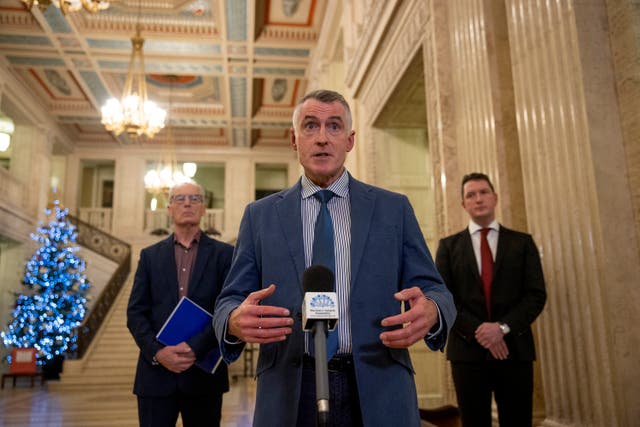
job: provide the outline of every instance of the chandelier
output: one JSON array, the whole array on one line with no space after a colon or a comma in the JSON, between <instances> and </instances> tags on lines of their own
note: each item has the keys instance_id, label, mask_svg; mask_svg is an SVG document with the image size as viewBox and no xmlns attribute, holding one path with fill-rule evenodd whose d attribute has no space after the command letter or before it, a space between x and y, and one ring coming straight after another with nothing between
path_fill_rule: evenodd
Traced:
<instances>
[{"instance_id":1,"label":"chandelier","mask_svg":"<svg viewBox=\"0 0 640 427\"><path fill-rule=\"evenodd\" d=\"M155 167L147 172L144 177L145 188L152 196L150 207L152 211L156 210L158 202L158 197L164 197L166 203L168 201L169 189L178 184L190 181L196 173L197 167L196 163L186 162L180 168L176 159L175 152L175 147L170 118L171 117L167 117L167 141L164 148L161 160L157 163ZM177 76L169 75L164 78L170 82L169 109L169 114L171 114L172 109L173 87L178 78Z\"/></svg>"},{"instance_id":2,"label":"chandelier","mask_svg":"<svg viewBox=\"0 0 640 427\"><path fill-rule=\"evenodd\" d=\"M135 35L132 39L132 50L128 72L121 101L114 98L109 99L102 108L102 123L108 131L111 131L118 135L125 131L132 139L144 135L151 138L164 127L166 112L147 98L143 52L144 39L140 35L140 25L138 21Z\"/></svg>"},{"instance_id":3,"label":"chandelier","mask_svg":"<svg viewBox=\"0 0 640 427\"><path fill-rule=\"evenodd\" d=\"M152 196L150 207L153 212L157 209L158 202L158 198L163 197L167 203L169 191L175 185L191 181L191 177L185 173L187 168L185 167L188 163L183 164L182 172L178 167L177 162L173 161L160 161L155 168L148 171L144 177L145 188Z\"/></svg>"},{"instance_id":4,"label":"chandelier","mask_svg":"<svg viewBox=\"0 0 640 427\"><path fill-rule=\"evenodd\" d=\"M92 13L107 9L110 5L109 1L101 0L20 0L26 4L29 10L35 5L43 12L52 4L61 10L65 16L68 12L75 12L83 9Z\"/></svg>"}]
</instances>

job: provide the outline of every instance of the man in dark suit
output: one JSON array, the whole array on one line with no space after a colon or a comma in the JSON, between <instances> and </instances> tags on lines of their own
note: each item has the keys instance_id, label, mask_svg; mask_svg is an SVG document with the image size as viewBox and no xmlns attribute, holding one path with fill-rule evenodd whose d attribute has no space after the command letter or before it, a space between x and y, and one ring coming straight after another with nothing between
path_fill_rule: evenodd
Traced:
<instances>
[{"instance_id":1,"label":"man in dark suit","mask_svg":"<svg viewBox=\"0 0 640 427\"><path fill-rule=\"evenodd\" d=\"M223 362L212 375L193 364L218 345L211 325L187 342L166 346L157 341L155 337L176 306L181 296L186 296L206 310L213 314L214 305L228 272L233 251L233 246L207 237L199 228L200 221L205 212L203 187L194 183L184 183L171 188L168 210L174 224L174 233L166 239L142 250L127 311L127 324L140 350L133 392L138 396L139 425L146 427L174 427L180 413L185 427L216 426L220 424L222 396L229 388L227 368Z\"/></svg>"},{"instance_id":2,"label":"man in dark suit","mask_svg":"<svg viewBox=\"0 0 640 427\"><path fill-rule=\"evenodd\" d=\"M447 347L447 358L451 361L452 373L464 427L491 427L491 401L493 392L498 408L500 427L526 427L532 424L533 365L535 358L534 342L531 325L543 309L546 299L545 285L538 251L531 235L508 229L496 222L495 213L498 197L487 174L471 173L462 179L462 206L470 216L469 228L441 240L436 257L437 267L453 295L458 313Z\"/></svg>"},{"instance_id":3,"label":"man in dark suit","mask_svg":"<svg viewBox=\"0 0 640 427\"><path fill-rule=\"evenodd\" d=\"M315 362L301 325L301 305L303 300L302 275L314 260L314 226L322 209L327 209L335 232L333 236L335 263L336 290L338 297L337 352L329 361L329 426L420 426L413 369L407 348L420 340L435 350L443 348L455 314L452 298L435 267L407 197L365 184L353 178L344 167L345 158L355 144L349 105L337 92L321 90L306 95L294 110L291 143L304 170L304 175L293 187L250 204L243 215L231 270L216 305L214 324L225 360L231 362L239 356L245 343L261 343L257 371L258 380L254 426L316 426ZM329 201L316 199L322 190L331 192Z\"/></svg>"}]
</instances>

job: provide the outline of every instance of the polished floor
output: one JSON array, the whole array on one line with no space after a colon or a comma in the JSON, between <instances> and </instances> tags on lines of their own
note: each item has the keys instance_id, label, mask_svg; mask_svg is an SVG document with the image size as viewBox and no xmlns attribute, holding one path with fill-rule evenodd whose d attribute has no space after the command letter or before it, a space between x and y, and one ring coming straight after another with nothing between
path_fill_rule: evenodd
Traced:
<instances>
[{"instance_id":1,"label":"polished floor","mask_svg":"<svg viewBox=\"0 0 640 427\"><path fill-rule=\"evenodd\" d=\"M138 426L136 400L130 389L117 388L98 390L49 391L47 385L30 387L27 379L21 379L13 389L9 381L0 392L0 426L25 427L81 427ZM234 377L231 383L231 390L224 396L221 427L240 427L251 426L253 410L255 402L255 382L252 378ZM177 425L182 426L180 420Z\"/></svg>"}]
</instances>

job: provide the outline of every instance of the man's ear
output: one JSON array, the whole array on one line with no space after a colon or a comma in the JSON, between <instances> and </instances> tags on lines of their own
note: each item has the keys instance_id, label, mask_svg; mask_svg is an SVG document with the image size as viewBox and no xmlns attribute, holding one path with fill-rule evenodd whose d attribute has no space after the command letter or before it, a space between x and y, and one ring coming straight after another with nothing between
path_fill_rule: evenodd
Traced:
<instances>
[{"instance_id":1,"label":"man's ear","mask_svg":"<svg viewBox=\"0 0 640 427\"><path fill-rule=\"evenodd\" d=\"M290 144L293 150L297 152L297 148L295 131L292 127L290 130Z\"/></svg>"},{"instance_id":2,"label":"man's ear","mask_svg":"<svg viewBox=\"0 0 640 427\"><path fill-rule=\"evenodd\" d=\"M348 143L346 151L349 152L353 149L355 142L355 131L353 130L351 130L349 135L348 138Z\"/></svg>"}]
</instances>

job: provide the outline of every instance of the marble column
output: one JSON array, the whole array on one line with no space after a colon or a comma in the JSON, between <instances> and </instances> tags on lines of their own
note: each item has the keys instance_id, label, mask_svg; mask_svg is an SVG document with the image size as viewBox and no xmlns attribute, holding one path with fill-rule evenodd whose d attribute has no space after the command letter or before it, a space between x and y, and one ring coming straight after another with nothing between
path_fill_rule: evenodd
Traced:
<instances>
[{"instance_id":1,"label":"marble column","mask_svg":"<svg viewBox=\"0 0 640 427\"><path fill-rule=\"evenodd\" d=\"M463 175L472 172L483 172L489 175L499 196L497 211L498 220L507 227L529 232L523 188L520 146L515 113L511 53L504 1L486 0L455 0L448 3L451 60L450 67L454 101L452 114L455 118L451 125L455 132L455 151L449 152L452 157L445 157L445 165L455 162L456 168L446 169L446 179L454 189L446 194L450 198L449 203L464 218L456 229L447 230L448 234L458 230L468 223L467 213L460 207L460 184ZM534 422L544 418L544 403L540 365L538 361L534 366Z\"/></svg>"},{"instance_id":2,"label":"marble column","mask_svg":"<svg viewBox=\"0 0 640 427\"><path fill-rule=\"evenodd\" d=\"M116 160L115 167L114 190L112 229L112 234L126 241L131 241L133 237L138 237L144 229L144 214L145 208L144 203L145 197L144 180L143 180L146 167L146 161L144 157L121 153Z\"/></svg>"},{"instance_id":3,"label":"marble column","mask_svg":"<svg viewBox=\"0 0 640 427\"><path fill-rule=\"evenodd\" d=\"M460 174L454 123L455 117L453 94L453 81L451 72L452 60L450 48L451 39L449 29L449 21L448 6L446 2L430 1L428 7L428 24L425 29L425 38L423 46L424 79L430 154L431 154L434 184L434 196L437 228L439 236L445 236L463 227L464 219L460 211L460 199L459 180Z\"/></svg>"},{"instance_id":4,"label":"marble column","mask_svg":"<svg viewBox=\"0 0 640 427\"><path fill-rule=\"evenodd\" d=\"M226 161L225 168L225 206L224 217L225 229L229 236L237 236L240 224L246 205L255 199L255 162L249 157L245 157L237 156Z\"/></svg>"},{"instance_id":5,"label":"marble column","mask_svg":"<svg viewBox=\"0 0 640 427\"><path fill-rule=\"evenodd\" d=\"M636 426L640 413L637 397L640 391L640 371L636 368L640 355L640 334L635 326L640 320L640 303L638 242L621 128L604 0L537 2L526 0L506 0L513 69L516 116L520 141L524 191L529 228L540 247L548 290L548 304L538 324L547 418L544 426Z\"/></svg>"},{"instance_id":6,"label":"marble column","mask_svg":"<svg viewBox=\"0 0 640 427\"><path fill-rule=\"evenodd\" d=\"M48 198L50 186L50 173L53 142L46 131L36 126L17 125L12 139L13 151L10 166L10 173L19 181L23 183L24 189L22 205L27 213L35 218L44 219L44 210L50 201Z\"/></svg>"},{"instance_id":7,"label":"marble column","mask_svg":"<svg viewBox=\"0 0 640 427\"><path fill-rule=\"evenodd\" d=\"M456 190L456 200L460 200L459 186L463 175L475 171L487 173L491 178L500 197L498 217L500 221L513 228L526 231L526 217L522 192L522 182L518 136L513 105L513 86L507 26L503 1L487 0L457 0L449 2L449 21L452 81L455 100L454 108L455 120L454 124L458 163L458 176L449 173L447 178L452 180Z\"/></svg>"}]
</instances>

